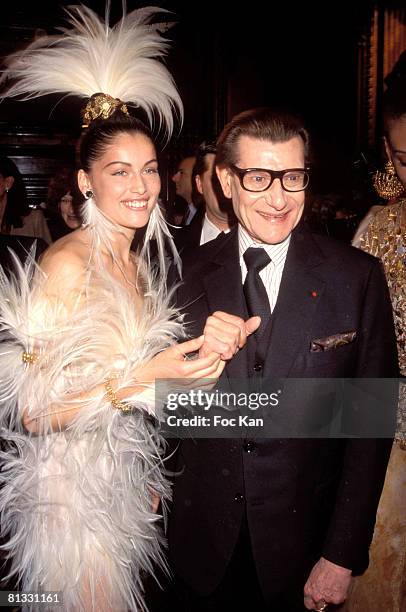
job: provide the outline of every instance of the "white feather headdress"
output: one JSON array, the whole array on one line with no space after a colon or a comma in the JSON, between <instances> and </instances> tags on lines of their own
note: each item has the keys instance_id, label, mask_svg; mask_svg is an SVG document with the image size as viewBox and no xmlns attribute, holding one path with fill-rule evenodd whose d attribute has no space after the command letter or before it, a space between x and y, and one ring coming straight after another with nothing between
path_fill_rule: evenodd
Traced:
<instances>
[{"instance_id":1,"label":"white feather headdress","mask_svg":"<svg viewBox=\"0 0 406 612\"><path fill-rule=\"evenodd\" d=\"M160 59L167 54L168 42L158 33L168 28L167 24L157 23L152 25L151 20L157 13L168 12L161 8L147 7L124 14L121 20L113 27L109 27L107 6L105 23L92 10L82 5L70 7L67 11L71 28L61 28L58 35L40 37L25 49L9 56L5 70L0 80L0 85L9 79L16 79L2 97L19 97L24 100L54 93L71 94L89 99L93 94L100 92L141 107L146 113L152 128L156 112L159 120L159 127L165 126L168 138L173 130L173 112L177 113L181 121L183 117L183 105L171 75Z\"/></svg>"}]
</instances>

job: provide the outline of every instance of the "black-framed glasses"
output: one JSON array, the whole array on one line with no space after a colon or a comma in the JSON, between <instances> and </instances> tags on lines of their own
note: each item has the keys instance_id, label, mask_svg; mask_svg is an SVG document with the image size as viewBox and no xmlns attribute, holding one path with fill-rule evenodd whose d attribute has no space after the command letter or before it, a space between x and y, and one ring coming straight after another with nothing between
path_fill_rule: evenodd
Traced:
<instances>
[{"instance_id":1,"label":"black-framed glasses","mask_svg":"<svg viewBox=\"0 0 406 612\"><path fill-rule=\"evenodd\" d=\"M279 179L284 190L291 192L298 192L306 189L309 183L309 168L295 168L276 171L275 170L256 168L249 168L243 169L231 164L230 168L238 177L242 188L247 191L254 192L261 192L267 190L272 184L275 179Z\"/></svg>"}]
</instances>

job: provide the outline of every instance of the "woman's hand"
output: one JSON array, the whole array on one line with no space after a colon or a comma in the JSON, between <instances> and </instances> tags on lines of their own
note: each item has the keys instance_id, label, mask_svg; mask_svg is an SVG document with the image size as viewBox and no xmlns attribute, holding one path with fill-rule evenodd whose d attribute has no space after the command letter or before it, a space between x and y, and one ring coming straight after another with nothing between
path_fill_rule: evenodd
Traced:
<instances>
[{"instance_id":1,"label":"woman's hand","mask_svg":"<svg viewBox=\"0 0 406 612\"><path fill-rule=\"evenodd\" d=\"M157 379L166 379L170 378L191 380L206 379L217 379L223 371L225 364L218 353L208 350L202 355L198 354L205 341L205 337L203 336L177 344L162 351L155 356L146 364L134 372L136 379L142 383L152 383ZM188 355L193 357L188 359Z\"/></svg>"},{"instance_id":2,"label":"woman's hand","mask_svg":"<svg viewBox=\"0 0 406 612\"><path fill-rule=\"evenodd\" d=\"M217 311L207 318L206 324L203 332L204 338L204 342L199 352L199 356L204 356L213 352L218 353L222 360L229 360L246 344L248 336L257 330L261 322L261 318L257 316L252 317L246 321L239 317L221 311Z\"/></svg>"}]
</instances>

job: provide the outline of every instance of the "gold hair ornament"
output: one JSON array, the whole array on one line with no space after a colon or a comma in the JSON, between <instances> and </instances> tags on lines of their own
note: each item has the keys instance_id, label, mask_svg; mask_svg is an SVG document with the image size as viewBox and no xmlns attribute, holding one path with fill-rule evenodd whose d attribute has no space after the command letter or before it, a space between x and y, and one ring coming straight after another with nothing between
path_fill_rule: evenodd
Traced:
<instances>
[{"instance_id":1,"label":"gold hair ornament","mask_svg":"<svg viewBox=\"0 0 406 612\"><path fill-rule=\"evenodd\" d=\"M381 198L389 200L398 197L404 192L404 188L397 175L393 163L389 159L385 166L385 170L376 172L373 179L373 185L376 192Z\"/></svg>"},{"instance_id":2,"label":"gold hair ornament","mask_svg":"<svg viewBox=\"0 0 406 612\"><path fill-rule=\"evenodd\" d=\"M33 364L38 359L38 355L34 353L25 352L25 350L22 354L22 362L29 365Z\"/></svg>"},{"instance_id":3,"label":"gold hair ornament","mask_svg":"<svg viewBox=\"0 0 406 612\"><path fill-rule=\"evenodd\" d=\"M82 127L87 128L95 120L100 118L106 120L117 110L129 116L129 113L126 105L118 98L114 98L108 94L105 94L100 92L92 95L82 112L83 123Z\"/></svg>"},{"instance_id":4,"label":"gold hair ornament","mask_svg":"<svg viewBox=\"0 0 406 612\"><path fill-rule=\"evenodd\" d=\"M116 394L111 385L112 378L105 379L104 385L106 393L107 398L114 409L117 409L124 413L128 413L132 411L132 407L130 404L123 402L118 399Z\"/></svg>"}]
</instances>

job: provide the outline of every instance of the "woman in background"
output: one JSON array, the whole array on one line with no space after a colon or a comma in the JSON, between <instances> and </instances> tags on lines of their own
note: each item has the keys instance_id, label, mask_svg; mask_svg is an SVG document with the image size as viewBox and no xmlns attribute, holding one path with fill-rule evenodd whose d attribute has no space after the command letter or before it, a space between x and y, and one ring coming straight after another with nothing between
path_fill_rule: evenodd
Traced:
<instances>
[{"instance_id":1,"label":"woman in background","mask_svg":"<svg viewBox=\"0 0 406 612\"><path fill-rule=\"evenodd\" d=\"M392 73L386 80L388 86L383 98L385 138L385 147L388 158L387 173L378 175L380 191L393 201L375 215L360 242L360 248L381 259L387 279L392 302L401 374L406 377L406 79L405 52L403 61L397 63ZM371 547L369 568L363 576L355 579L353 589L344 610L351 612L405 612L406 606L406 385L402 384L400 390L397 429L382 495L378 509L374 537Z\"/></svg>"},{"instance_id":2,"label":"woman in background","mask_svg":"<svg viewBox=\"0 0 406 612\"><path fill-rule=\"evenodd\" d=\"M83 203L83 195L80 191L77 184L76 172L73 169L65 168L59 171L49 182L46 206L49 217L48 224L53 242L81 226L80 211L80 207Z\"/></svg>"},{"instance_id":3,"label":"woman in background","mask_svg":"<svg viewBox=\"0 0 406 612\"><path fill-rule=\"evenodd\" d=\"M5 156L0 156L0 214L1 232L6 234L39 238L43 239L47 244L51 244L51 236L45 219L43 213L40 209L30 209L27 202L26 191L21 174L13 161Z\"/></svg>"}]
</instances>

